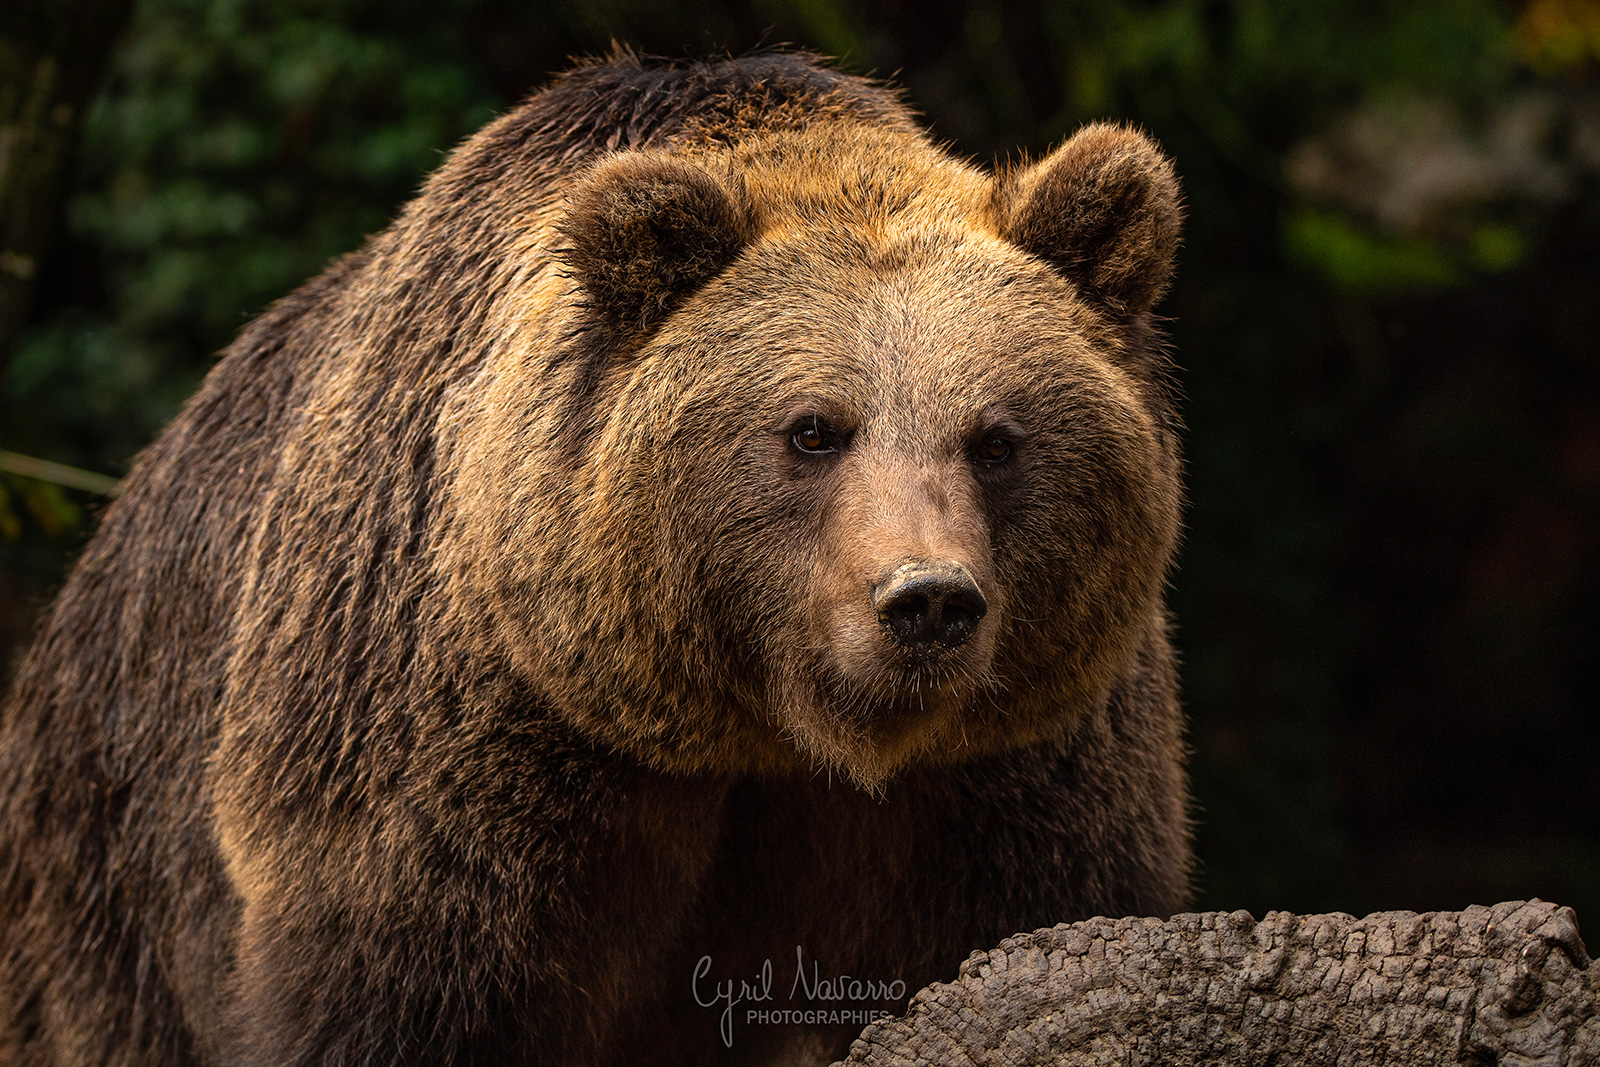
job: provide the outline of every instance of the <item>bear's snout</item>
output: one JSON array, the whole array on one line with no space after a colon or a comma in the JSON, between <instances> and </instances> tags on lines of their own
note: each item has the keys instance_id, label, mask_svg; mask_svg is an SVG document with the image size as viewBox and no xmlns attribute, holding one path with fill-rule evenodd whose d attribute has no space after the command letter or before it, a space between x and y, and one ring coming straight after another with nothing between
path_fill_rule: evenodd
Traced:
<instances>
[{"instance_id":1,"label":"bear's snout","mask_svg":"<svg viewBox=\"0 0 1600 1067\"><path fill-rule=\"evenodd\" d=\"M917 560L900 565L872 588L872 601L880 623L896 644L918 654L959 647L974 633L988 609L985 597L967 568L958 562Z\"/></svg>"}]
</instances>

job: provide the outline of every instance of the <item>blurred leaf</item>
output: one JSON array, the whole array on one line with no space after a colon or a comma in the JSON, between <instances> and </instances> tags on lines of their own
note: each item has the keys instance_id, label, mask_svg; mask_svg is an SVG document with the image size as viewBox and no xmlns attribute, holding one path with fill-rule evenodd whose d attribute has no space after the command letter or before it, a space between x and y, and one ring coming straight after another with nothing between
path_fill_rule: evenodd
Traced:
<instances>
[{"instance_id":1,"label":"blurred leaf","mask_svg":"<svg viewBox=\"0 0 1600 1067\"><path fill-rule=\"evenodd\" d=\"M1592 0L1528 0L1516 24L1515 38L1518 51L1529 65L1542 72L1551 73L1571 68L1600 57L1600 4Z\"/></svg>"},{"instance_id":2,"label":"blurred leaf","mask_svg":"<svg viewBox=\"0 0 1600 1067\"><path fill-rule=\"evenodd\" d=\"M22 532L21 520L12 506L11 493L7 490L6 479L0 477L0 536L9 541L16 541L20 539Z\"/></svg>"},{"instance_id":3,"label":"blurred leaf","mask_svg":"<svg viewBox=\"0 0 1600 1067\"><path fill-rule=\"evenodd\" d=\"M1514 269L1527 255L1526 241L1513 227L1502 225L1484 225L1477 228L1472 237L1471 258L1474 265L1485 271L1498 272Z\"/></svg>"},{"instance_id":4,"label":"blurred leaf","mask_svg":"<svg viewBox=\"0 0 1600 1067\"><path fill-rule=\"evenodd\" d=\"M83 510L72 501L61 487L39 479L0 472L0 535L9 541L17 541L23 534L23 515L30 518L47 537L58 538L77 532L83 523Z\"/></svg>"},{"instance_id":5,"label":"blurred leaf","mask_svg":"<svg viewBox=\"0 0 1600 1067\"><path fill-rule=\"evenodd\" d=\"M1369 232L1339 214L1303 208L1292 213L1284 232L1285 249L1294 260L1318 270L1341 287L1366 291L1399 290L1442 287L1456 282L1462 276L1450 257L1441 249L1419 238L1387 237Z\"/></svg>"}]
</instances>

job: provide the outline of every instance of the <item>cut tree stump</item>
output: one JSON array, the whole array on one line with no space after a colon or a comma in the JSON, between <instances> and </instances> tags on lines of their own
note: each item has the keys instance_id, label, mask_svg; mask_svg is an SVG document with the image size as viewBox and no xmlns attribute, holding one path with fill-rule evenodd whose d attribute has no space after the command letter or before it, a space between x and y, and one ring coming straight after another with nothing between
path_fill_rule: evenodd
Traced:
<instances>
[{"instance_id":1,"label":"cut tree stump","mask_svg":"<svg viewBox=\"0 0 1600 1067\"><path fill-rule=\"evenodd\" d=\"M979 1065L1078 1067L1148 1065L1372 1065L1453 1064L1514 1067L1600 1065L1600 967L1587 956L1572 909L1532 900L1469 908L1461 912L1298 915L1273 911L1258 923L1247 912L1187 914L1170 919L1094 919L1014 937L965 961L955 982L931 985L914 996L904 1016L870 1025L856 1041L846 1063L928 1067Z\"/></svg>"}]
</instances>

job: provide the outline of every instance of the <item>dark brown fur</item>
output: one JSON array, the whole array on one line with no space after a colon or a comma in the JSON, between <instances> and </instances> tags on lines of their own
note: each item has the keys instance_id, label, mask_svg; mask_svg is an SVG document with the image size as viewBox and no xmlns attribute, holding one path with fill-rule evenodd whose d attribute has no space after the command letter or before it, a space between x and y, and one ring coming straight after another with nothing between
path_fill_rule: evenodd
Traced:
<instances>
[{"instance_id":1,"label":"dark brown fur","mask_svg":"<svg viewBox=\"0 0 1600 1067\"><path fill-rule=\"evenodd\" d=\"M831 973L922 985L1011 932L1096 914L1168 914L1186 903L1189 855L1179 711L1160 594L1179 523L1178 446L1149 308L1167 284L1180 224L1171 168L1139 134L1092 126L1038 165L994 180L932 148L891 93L791 54L711 64L645 65L626 55L572 71L460 147L393 226L248 326L174 425L144 453L41 630L0 719L0 1062L17 1065L747 1062L838 1055L858 1025L738 1026L731 1050L690 991L697 960L712 957L712 980L753 976L772 958L786 995L796 946ZM960 559L983 588L990 614L961 648L919 660L893 647L871 613L870 587L901 560ZM824 418L848 445L819 461L794 451L792 426ZM1004 467L982 468L970 448L998 425L1016 447Z\"/></svg>"}]
</instances>

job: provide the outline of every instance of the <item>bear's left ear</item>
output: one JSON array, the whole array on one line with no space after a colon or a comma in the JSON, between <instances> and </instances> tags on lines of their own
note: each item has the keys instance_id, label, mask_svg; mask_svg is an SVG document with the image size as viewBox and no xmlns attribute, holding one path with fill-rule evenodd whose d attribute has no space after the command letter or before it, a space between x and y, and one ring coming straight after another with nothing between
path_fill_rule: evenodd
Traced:
<instances>
[{"instance_id":1,"label":"bear's left ear","mask_svg":"<svg viewBox=\"0 0 1600 1067\"><path fill-rule=\"evenodd\" d=\"M702 169L669 157L627 152L605 160L586 173L569 196L568 213L559 227L568 244L561 254L594 307L610 323L628 332L646 332L658 324L682 299L729 264L752 237L751 214L735 191Z\"/></svg>"},{"instance_id":2,"label":"bear's left ear","mask_svg":"<svg viewBox=\"0 0 1600 1067\"><path fill-rule=\"evenodd\" d=\"M1164 292L1171 275L1182 228L1181 192L1171 164L1150 139L1124 126L1095 124L1085 127L1036 165L1004 176L996 183L995 199L1004 238L1046 261L1078 286L1085 296L1118 316L1132 318L1148 310Z\"/></svg>"}]
</instances>

